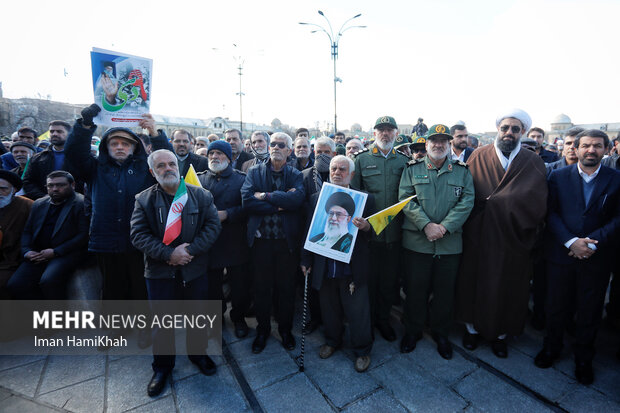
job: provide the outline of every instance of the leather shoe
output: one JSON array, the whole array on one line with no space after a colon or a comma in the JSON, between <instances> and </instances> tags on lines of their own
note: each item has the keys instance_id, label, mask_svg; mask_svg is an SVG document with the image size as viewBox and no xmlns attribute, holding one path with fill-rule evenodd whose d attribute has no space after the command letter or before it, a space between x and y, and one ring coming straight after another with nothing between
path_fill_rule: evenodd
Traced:
<instances>
[{"instance_id":1,"label":"leather shoe","mask_svg":"<svg viewBox=\"0 0 620 413\"><path fill-rule=\"evenodd\" d=\"M327 344L325 344L321 346L319 353L319 357L322 359L326 359L332 356L333 354L336 350L336 348L331 346Z\"/></svg>"},{"instance_id":2,"label":"leather shoe","mask_svg":"<svg viewBox=\"0 0 620 413\"><path fill-rule=\"evenodd\" d=\"M437 345L437 350L440 356L446 360L450 360L453 355L453 351L451 342L445 337L436 333L433 337Z\"/></svg>"},{"instance_id":3,"label":"leather shoe","mask_svg":"<svg viewBox=\"0 0 620 413\"><path fill-rule=\"evenodd\" d=\"M302 332L304 335L308 335L315 331L318 327L319 326L319 322L315 320L311 320L305 324L303 328Z\"/></svg>"},{"instance_id":4,"label":"leather shoe","mask_svg":"<svg viewBox=\"0 0 620 413\"><path fill-rule=\"evenodd\" d=\"M593 371L591 362L576 362L575 375L578 382L584 385L589 385L593 383L594 379Z\"/></svg>"},{"instance_id":5,"label":"leather shoe","mask_svg":"<svg viewBox=\"0 0 620 413\"><path fill-rule=\"evenodd\" d=\"M147 393L149 397L154 397L160 394L165 386L166 382L168 378L169 374L168 372L155 372L152 377L147 387Z\"/></svg>"},{"instance_id":6,"label":"leather shoe","mask_svg":"<svg viewBox=\"0 0 620 413\"><path fill-rule=\"evenodd\" d=\"M207 355L192 359L190 359L192 363L196 365L199 369L202 374L205 375L210 376L215 374L217 369L215 364L213 360Z\"/></svg>"},{"instance_id":7,"label":"leather shoe","mask_svg":"<svg viewBox=\"0 0 620 413\"><path fill-rule=\"evenodd\" d=\"M508 356L507 343L506 339L495 339L491 345L493 353L499 358L507 358Z\"/></svg>"},{"instance_id":8,"label":"leather shoe","mask_svg":"<svg viewBox=\"0 0 620 413\"><path fill-rule=\"evenodd\" d=\"M252 351L254 354L258 354L262 352L264 350L268 336L264 334L259 333L253 342L252 347Z\"/></svg>"},{"instance_id":9,"label":"leather shoe","mask_svg":"<svg viewBox=\"0 0 620 413\"><path fill-rule=\"evenodd\" d=\"M558 355L552 352L546 348L543 348L537 355L535 358L534 363L536 366L543 369L550 368L558 357Z\"/></svg>"},{"instance_id":10,"label":"leather shoe","mask_svg":"<svg viewBox=\"0 0 620 413\"><path fill-rule=\"evenodd\" d=\"M463 336L462 343L464 348L471 351L475 350L478 346L479 338L479 334L472 334L470 333L466 330Z\"/></svg>"},{"instance_id":11,"label":"leather shoe","mask_svg":"<svg viewBox=\"0 0 620 413\"><path fill-rule=\"evenodd\" d=\"M383 338L387 341L392 342L396 340L396 334L394 329L388 324L390 323L386 323L382 324L377 324L376 327L379 331Z\"/></svg>"},{"instance_id":12,"label":"leather shoe","mask_svg":"<svg viewBox=\"0 0 620 413\"><path fill-rule=\"evenodd\" d=\"M285 349L289 351L294 349L296 345L296 342L291 332L284 332L280 333L282 341L282 345Z\"/></svg>"},{"instance_id":13,"label":"leather shoe","mask_svg":"<svg viewBox=\"0 0 620 413\"><path fill-rule=\"evenodd\" d=\"M362 356L357 358L354 364L354 367L357 372L363 372L367 370L370 364L370 356Z\"/></svg>"},{"instance_id":14,"label":"leather shoe","mask_svg":"<svg viewBox=\"0 0 620 413\"><path fill-rule=\"evenodd\" d=\"M422 338L422 334L420 333L414 335L407 333L403 336L403 337L401 341L400 348L400 352L403 353L407 353L412 352L416 347L416 342Z\"/></svg>"},{"instance_id":15,"label":"leather shoe","mask_svg":"<svg viewBox=\"0 0 620 413\"><path fill-rule=\"evenodd\" d=\"M234 322L234 332L236 337L239 338L243 338L247 336L249 331L247 323L242 318L242 320Z\"/></svg>"}]
</instances>

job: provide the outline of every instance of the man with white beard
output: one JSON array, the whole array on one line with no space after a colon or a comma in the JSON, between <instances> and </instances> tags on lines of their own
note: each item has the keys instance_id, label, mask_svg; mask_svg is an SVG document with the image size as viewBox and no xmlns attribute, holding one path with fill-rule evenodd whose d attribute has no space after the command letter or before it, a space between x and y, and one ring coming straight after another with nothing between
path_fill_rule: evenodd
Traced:
<instances>
[{"instance_id":1,"label":"man with white beard","mask_svg":"<svg viewBox=\"0 0 620 413\"><path fill-rule=\"evenodd\" d=\"M267 162L269 158L269 149L270 137L268 133L263 131L256 131L252 133L250 138L251 146L251 152L255 157L244 162L241 168L242 171L245 172L251 167L258 164Z\"/></svg>"},{"instance_id":2,"label":"man with white beard","mask_svg":"<svg viewBox=\"0 0 620 413\"><path fill-rule=\"evenodd\" d=\"M462 227L474 206L474 186L472 177L464 163L450 157L450 143L452 139L447 126L439 124L431 127L426 136L426 157L410 161L401 178L398 199L403 200L413 195L418 196L404 207L405 221L403 225L403 236L404 258L407 263L404 280L406 299L404 306L404 321L406 333L401 342L401 352L406 353L414 350L427 321L441 358L452 359L452 346L447 338L452 322L455 286L462 250ZM432 293L433 299L429 305L429 298Z\"/></svg>"},{"instance_id":3,"label":"man with white beard","mask_svg":"<svg viewBox=\"0 0 620 413\"><path fill-rule=\"evenodd\" d=\"M235 327L235 334L239 339L248 335L248 327L245 320L250 302L251 273L248 269L249 251L245 234L245 222L246 216L242 206L241 189L246 177L245 173L233 169L230 163L232 156L232 149L230 144L221 140L211 142L207 150L209 170L198 174L198 178L203 188L209 190L213 196L222 228L220 235L210 250L209 269L209 297L213 300L223 300L222 286L224 269L226 269L227 276L231 291L232 308L229 315Z\"/></svg>"},{"instance_id":4,"label":"man with white beard","mask_svg":"<svg viewBox=\"0 0 620 413\"><path fill-rule=\"evenodd\" d=\"M186 200L181 213L182 230L168 245L163 243L166 231L166 217L173 204L177 206L174 200L175 195L181 184L177 157L172 151L162 149L149 154L148 161L149 171L158 182L136 195L135 207L131 219L130 239L135 248L144 253L146 284L152 311L155 315L165 315L167 309L161 303L168 300L187 300L193 303L208 299L208 279L206 270L209 266L209 251L219 234L221 227L212 196L206 189L192 185L186 185ZM161 393L175 364L175 338L174 329L155 327L153 341L153 376L147 387L148 396L153 397ZM186 333L187 351L188 357L204 375L213 375L216 371L216 366L212 359L205 353L207 346L207 330L187 328Z\"/></svg>"},{"instance_id":5,"label":"man with white beard","mask_svg":"<svg viewBox=\"0 0 620 413\"><path fill-rule=\"evenodd\" d=\"M393 146L398 133L398 126L394 118L390 116L381 116L375 123L374 129L375 143L355 156L355 174L351 182L351 187L374 195L376 207L378 211L382 210L397 203L400 178L409 158L394 150ZM387 341L396 341L396 333L389 323L391 307L396 299L397 291L396 283L399 272L401 241L402 214L400 214L378 235L371 240L371 271L369 288L372 316L374 324Z\"/></svg>"}]
</instances>

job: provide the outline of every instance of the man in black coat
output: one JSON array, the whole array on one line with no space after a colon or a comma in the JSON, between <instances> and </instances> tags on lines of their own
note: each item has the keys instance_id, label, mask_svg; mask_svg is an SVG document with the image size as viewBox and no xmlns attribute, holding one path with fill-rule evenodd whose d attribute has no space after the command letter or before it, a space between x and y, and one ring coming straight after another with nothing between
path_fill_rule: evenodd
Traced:
<instances>
[{"instance_id":1,"label":"man in black coat","mask_svg":"<svg viewBox=\"0 0 620 413\"><path fill-rule=\"evenodd\" d=\"M359 230L349 265L305 250L302 254L301 268L304 274L311 273L313 288L319 292L320 305L326 342L320 349L319 356L324 359L329 358L342 343L343 324L344 318L348 320L353 350L356 357L354 368L359 372L366 371L370 364L370 352L372 345L370 306L368 291L368 281L370 264L369 257L370 224L363 217L350 218L351 212L348 218ZM330 166L330 180L333 184L347 188L354 173L354 162L347 157L339 155L332 159ZM320 194L315 192L311 198L308 208L308 221L310 223ZM367 217L374 213L374 198L369 194L362 214Z\"/></svg>"},{"instance_id":2,"label":"man in black coat","mask_svg":"<svg viewBox=\"0 0 620 413\"><path fill-rule=\"evenodd\" d=\"M172 146L178 160L179 166L179 172L182 177L186 177L190 165L193 165L196 172L202 172L208 170L208 162L205 157L197 155L192 152L192 136L189 131L182 129L178 129L172 132Z\"/></svg>"},{"instance_id":3,"label":"man in black coat","mask_svg":"<svg viewBox=\"0 0 620 413\"><path fill-rule=\"evenodd\" d=\"M574 352L576 365L575 374L578 381L583 384L591 384L594 379L592 364L595 351L594 342L600 321L611 269L620 233L620 173L600 164L609 141L606 133L592 128L581 133L575 138L578 160L577 164L553 171L549 177L549 192L547 228L548 232L547 249L547 334L544 347L534 360L537 367L549 368L560 355L563 344L563 333L570 318L574 315L576 327Z\"/></svg>"},{"instance_id":4,"label":"man in black coat","mask_svg":"<svg viewBox=\"0 0 620 413\"><path fill-rule=\"evenodd\" d=\"M209 251L219 234L221 227L211 193L204 189L193 185L186 185L180 181L177 159L173 152L166 150L158 150L149 155L148 164L158 183L136 195L135 206L131 220L131 241L136 248L144 254L146 263L145 274L149 300L157 300L152 305L153 314L167 313L160 303L166 300L191 300L195 302L208 299L208 287L207 270L209 263ZM152 397L161 393L175 364L175 344L174 329L156 327L154 331L153 346L153 376L147 387L147 394ZM192 328L185 331L189 358L204 375L213 375L216 371L215 362L205 353L207 346L207 331ZM170 237L166 236L167 218L173 204L180 210L180 220L181 226L175 234ZM185 185L187 198L184 205L177 205L174 199L180 184Z\"/></svg>"},{"instance_id":5,"label":"man in black coat","mask_svg":"<svg viewBox=\"0 0 620 413\"><path fill-rule=\"evenodd\" d=\"M209 170L198 174L198 178L203 188L209 190L212 194L222 228L220 235L210 251L209 268L209 295L212 300L223 300L222 283L225 268L231 291L232 308L230 312L230 317L235 327L235 334L239 339L248 335L248 328L245 319L250 302L250 293L251 275L246 266L249 256L249 251L245 235L246 225L246 215L242 207L241 188L245 180L245 173L232 169L230 162L233 154L229 143L219 140L211 143L208 148L208 154Z\"/></svg>"},{"instance_id":6,"label":"man in black coat","mask_svg":"<svg viewBox=\"0 0 620 413\"><path fill-rule=\"evenodd\" d=\"M47 176L47 187L48 195L35 201L22 235L22 254L25 259L9 281L7 287L11 296L20 299L48 299L61 300L66 298L66 287L67 281L73 270L80 265L86 256L88 233L88 222L84 209L84 197L74 191L75 183L73 176L65 171L54 171Z\"/></svg>"},{"instance_id":7,"label":"man in black coat","mask_svg":"<svg viewBox=\"0 0 620 413\"><path fill-rule=\"evenodd\" d=\"M462 162L466 162L471 154L475 149L468 147L468 132L466 126L461 124L454 124L450 129L450 133L453 137L451 144L451 148L450 155L452 160L458 160Z\"/></svg>"},{"instance_id":8,"label":"man in black coat","mask_svg":"<svg viewBox=\"0 0 620 413\"><path fill-rule=\"evenodd\" d=\"M224 132L224 140L230 144L232 149L232 157L231 164L233 168L238 170L242 170L243 165L246 161L250 160L253 156L249 153L244 151L244 147L243 140L241 132L237 129L229 129Z\"/></svg>"}]
</instances>

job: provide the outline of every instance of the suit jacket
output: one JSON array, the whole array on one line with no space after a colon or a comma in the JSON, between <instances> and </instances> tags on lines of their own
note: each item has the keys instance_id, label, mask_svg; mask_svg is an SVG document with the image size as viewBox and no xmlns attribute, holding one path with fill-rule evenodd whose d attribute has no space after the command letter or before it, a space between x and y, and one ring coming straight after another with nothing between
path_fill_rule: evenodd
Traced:
<instances>
[{"instance_id":1,"label":"suit jacket","mask_svg":"<svg viewBox=\"0 0 620 413\"><path fill-rule=\"evenodd\" d=\"M190 152L187 157L184 164L183 170L179 171L181 176L186 177L188 171L191 163L194 167L196 173L206 171L208 170L208 160L207 158Z\"/></svg>"},{"instance_id":2,"label":"suit jacket","mask_svg":"<svg viewBox=\"0 0 620 413\"><path fill-rule=\"evenodd\" d=\"M547 225L549 239L546 245L548 249L547 256L550 261L560 264L569 264L577 262L576 258L567 256L569 251L563 244L575 237L588 237L598 241L596 253L587 261L601 265L609 265L615 252L614 247L620 234L620 172L602 166L594 181L594 188L590 200L586 206L583 194L583 180L578 172L577 165L573 165L555 170L549 176L548 218Z\"/></svg>"},{"instance_id":3,"label":"suit jacket","mask_svg":"<svg viewBox=\"0 0 620 413\"><path fill-rule=\"evenodd\" d=\"M470 147L466 147L464 151L464 162L467 162L468 159L471 154L474 150L474 149Z\"/></svg>"},{"instance_id":4,"label":"suit jacket","mask_svg":"<svg viewBox=\"0 0 620 413\"><path fill-rule=\"evenodd\" d=\"M234 169L241 171L244 163L253 158L254 156L248 152L242 151L239 155L234 166Z\"/></svg>"},{"instance_id":5,"label":"suit jacket","mask_svg":"<svg viewBox=\"0 0 620 413\"><path fill-rule=\"evenodd\" d=\"M52 234L51 245L43 247L53 249L56 256L61 256L80 251L86 252L88 240L88 233L89 223L84 211L84 196L76 192L73 197L65 201L58 217ZM22 235L22 256L34 249L34 244L47 216L51 201L49 196L37 199L32 206L31 212Z\"/></svg>"}]
</instances>

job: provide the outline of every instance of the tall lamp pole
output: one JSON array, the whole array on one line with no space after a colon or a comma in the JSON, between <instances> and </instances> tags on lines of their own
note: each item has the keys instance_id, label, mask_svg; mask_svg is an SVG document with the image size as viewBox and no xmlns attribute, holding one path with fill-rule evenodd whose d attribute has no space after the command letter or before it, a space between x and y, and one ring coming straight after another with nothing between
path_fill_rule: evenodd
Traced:
<instances>
[{"instance_id":1,"label":"tall lamp pole","mask_svg":"<svg viewBox=\"0 0 620 413\"><path fill-rule=\"evenodd\" d=\"M311 31L311 33L315 33L321 31L325 33L329 38L331 50L331 57L333 61L334 103L334 135L337 131L337 83L343 81L337 75L337 64L339 41L344 32L352 28L364 28L367 26L351 26L345 27L349 22L361 16L361 12L345 21L335 35L334 34L330 21L320 9L318 12L327 22L329 31L323 26L316 24L303 22L299 22L300 25L306 25L316 27L316 30Z\"/></svg>"},{"instance_id":2,"label":"tall lamp pole","mask_svg":"<svg viewBox=\"0 0 620 413\"><path fill-rule=\"evenodd\" d=\"M243 68L244 60L241 56L237 56L235 59L238 63L238 68L237 66L239 78L239 92L235 94L239 96L240 104L240 131L243 132L242 103L242 98L244 94L242 91L242 72ZM237 44L233 44L234 47L237 47Z\"/></svg>"}]
</instances>

